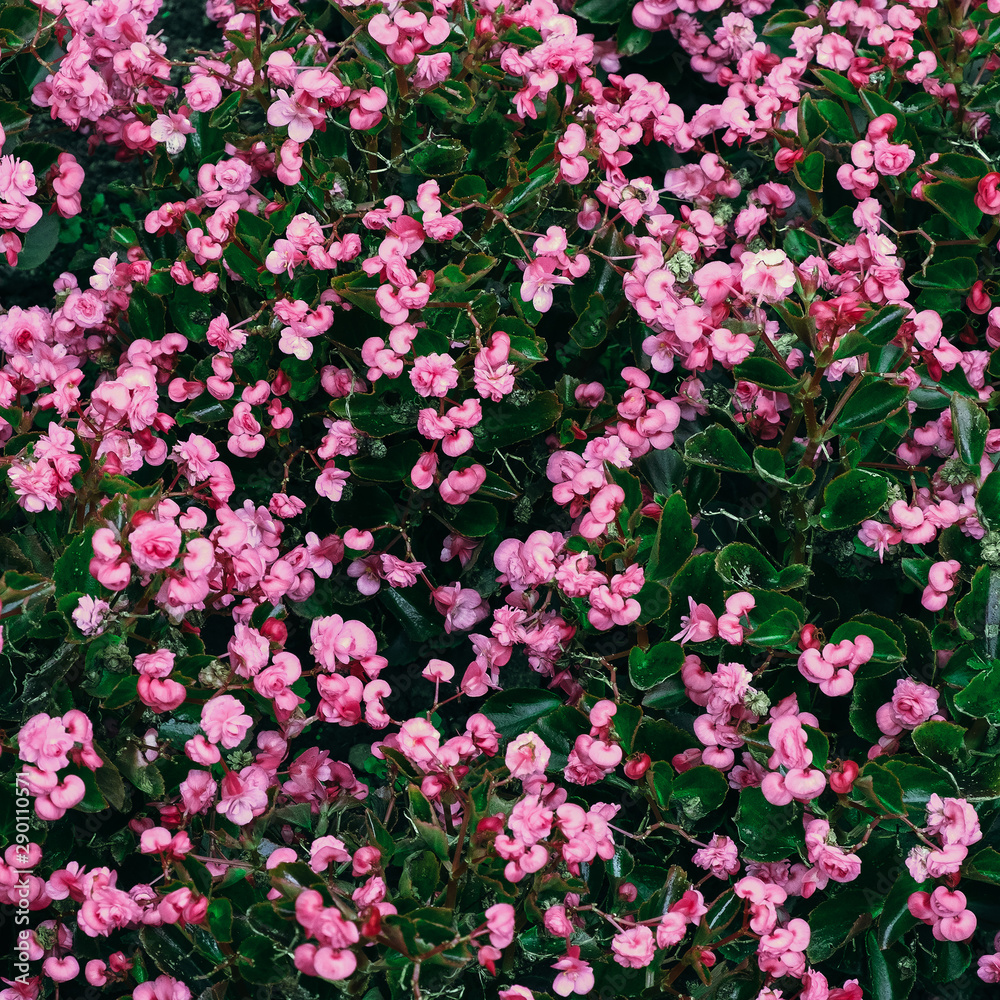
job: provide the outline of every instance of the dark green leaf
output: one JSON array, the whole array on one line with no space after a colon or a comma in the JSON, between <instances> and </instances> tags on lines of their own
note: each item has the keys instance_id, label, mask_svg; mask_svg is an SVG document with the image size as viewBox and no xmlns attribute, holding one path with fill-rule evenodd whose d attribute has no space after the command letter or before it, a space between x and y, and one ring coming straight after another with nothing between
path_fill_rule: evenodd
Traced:
<instances>
[{"instance_id":1,"label":"dark green leaf","mask_svg":"<svg viewBox=\"0 0 1000 1000\"><path fill-rule=\"evenodd\" d=\"M888 481L884 476L859 470L852 470L832 480L824 492L824 504L820 514L820 523L825 530L833 531L851 527L876 514L886 502L888 497Z\"/></svg>"},{"instance_id":2,"label":"dark green leaf","mask_svg":"<svg viewBox=\"0 0 1000 1000\"><path fill-rule=\"evenodd\" d=\"M533 438L552 427L560 416L562 408L555 393L550 391L537 393L527 404L518 406L506 400L498 403L487 403L483 408L483 418L479 440L484 449L503 448L515 443Z\"/></svg>"},{"instance_id":3,"label":"dark green leaf","mask_svg":"<svg viewBox=\"0 0 1000 1000\"><path fill-rule=\"evenodd\" d=\"M920 891L921 886L904 871L895 882L886 897L878 923L877 938L881 948L887 948L921 922L911 915L908 906L908 898L913 892Z\"/></svg>"},{"instance_id":4,"label":"dark green leaf","mask_svg":"<svg viewBox=\"0 0 1000 1000\"><path fill-rule=\"evenodd\" d=\"M524 732L529 731L539 719L562 704L562 699L551 692L538 689L511 689L493 695L483 704L481 711L493 722L503 739L512 739Z\"/></svg>"},{"instance_id":5,"label":"dark green leaf","mask_svg":"<svg viewBox=\"0 0 1000 1000\"><path fill-rule=\"evenodd\" d=\"M718 423L703 431L697 433L687 440L685 447L685 460L692 464L741 472L749 472L752 467L751 460L732 432Z\"/></svg>"},{"instance_id":6,"label":"dark green leaf","mask_svg":"<svg viewBox=\"0 0 1000 1000\"><path fill-rule=\"evenodd\" d=\"M906 405L907 397L907 388L879 380L874 380L861 385L847 400L832 428L835 433L844 434L883 422L891 415Z\"/></svg>"},{"instance_id":7,"label":"dark green leaf","mask_svg":"<svg viewBox=\"0 0 1000 1000\"><path fill-rule=\"evenodd\" d=\"M957 394L952 397L951 410L953 436L960 456L965 465L979 467L985 447L986 437L989 430L989 418L980 406L967 397Z\"/></svg>"},{"instance_id":8,"label":"dark green leaf","mask_svg":"<svg viewBox=\"0 0 1000 1000\"><path fill-rule=\"evenodd\" d=\"M633 647L629 655L629 677L633 685L641 690L647 690L654 687L679 671L684 661L684 653L681 645L673 642L661 642L645 650L637 646Z\"/></svg>"},{"instance_id":9,"label":"dark green leaf","mask_svg":"<svg viewBox=\"0 0 1000 1000\"><path fill-rule=\"evenodd\" d=\"M746 381L767 389L786 393L794 391L799 382L798 378L784 369L775 361L767 357L752 357L733 368L733 374L736 379Z\"/></svg>"},{"instance_id":10,"label":"dark green leaf","mask_svg":"<svg viewBox=\"0 0 1000 1000\"><path fill-rule=\"evenodd\" d=\"M18 257L17 270L22 271L32 270L42 265L48 258L57 245L59 236L60 226L57 216L43 215L41 219L36 223L22 239L23 248Z\"/></svg>"},{"instance_id":11,"label":"dark green leaf","mask_svg":"<svg viewBox=\"0 0 1000 1000\"><path fill-rule=\"evenodd\" d=\"M969 236L975 236L984 215L976 205L974 199L974 192L959 184L942 181L922 185L922 200L938 209L962 231Z\"/></svg>"},{"instance_id":12,"label":"dark green leaf","mask_svg":"<svg viewBox=\"0 0 1000 1000\"><path fill-rule=\"evenodd\" d=\"M803 832L800 808L794 804L778 807L767 802L759 788L745 788L740 793L736 822L740 838L745 846L745 857L754 861L769 862L787 859L803 841Z\"/></svg>"},{"instance_id":13,"label":"dark green leaf","mask_svg":"<svg viewBox=\"0 0 1000 1000\"><path fill-rule=\"evenodd\" d=\"M676 776L673 782L672 800L678 804L689 819L695 820L700 819L722 805L728 790L728 782L718 769L704 765L698 765Z\"/></svg>"},{"instance_id":14,"label":"dark green leaf","mask_svg":"<svg viewBox=\"0 0 1000 1000\"><path fill-rule=\"evenodd\" d=\"M681 494L675 492L665 502L656 532L646 571L646 580L666 581L674 575L686 561L697 544L697 537L692 528L691 517Z\"/></svg>"},{"instance_id":15,"label":"dark green leaf","mask_svg":"<svg viewBox=\"0 0 1000 1000\"><path fill-rule=\"evenodd\" d=\"M831 898L822 901L810 912L808 919L812 932L807 953L810 962L814 964L826 960L848 941L866 929L871 923L864 891L848 889Z\"/></svg>"}]
</instances>

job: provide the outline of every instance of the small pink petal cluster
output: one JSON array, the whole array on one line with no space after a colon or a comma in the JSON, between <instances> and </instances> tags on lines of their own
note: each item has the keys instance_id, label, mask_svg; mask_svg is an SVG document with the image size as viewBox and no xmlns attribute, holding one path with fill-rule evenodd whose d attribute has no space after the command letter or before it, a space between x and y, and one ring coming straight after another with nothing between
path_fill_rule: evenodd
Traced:
<instances>
[{"instance_id":1,"label":"small pink petal cluster","mask_svg":"<svg viewBox=\"0 0 1000 1000\"><path fill-rule=\"evenodd\" d=\"M21 760L27 762L17 778L20 784L34 799L34 807L37 817L51 821L62 818L66 811L82 802L86 794L85 778L71 769L71 763L76 770L95 771L104 764L94 747L92 722L84 712L73 708L61 717L51 717L45 713L32 716L21 728L18 734L18 752Z\"/></svg>"}]
</instances>

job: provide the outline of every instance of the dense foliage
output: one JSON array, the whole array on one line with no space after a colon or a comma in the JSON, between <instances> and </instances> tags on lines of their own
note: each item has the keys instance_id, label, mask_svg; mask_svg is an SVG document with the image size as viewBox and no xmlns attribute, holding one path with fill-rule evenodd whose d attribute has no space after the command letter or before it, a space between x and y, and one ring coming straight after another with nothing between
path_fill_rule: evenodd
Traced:
<instances>
[{"instance_id":1,"label":"dense foliage","mask_svg":"<svg viewBox=\"0 0 1000 1000\"><path fill-rule=\"evenodd\" d=\"M15 944L1 1000L108 996L140 1000L588 996L830 1000L988 996L1000 978L1000 495L995 379L1000 379L1000 172L1000 1L518 0L208 0L204 36L177 43L158 0L16 0L0 11L0 444L0 625L0 903Z\"/></svg>"}]
</instances>

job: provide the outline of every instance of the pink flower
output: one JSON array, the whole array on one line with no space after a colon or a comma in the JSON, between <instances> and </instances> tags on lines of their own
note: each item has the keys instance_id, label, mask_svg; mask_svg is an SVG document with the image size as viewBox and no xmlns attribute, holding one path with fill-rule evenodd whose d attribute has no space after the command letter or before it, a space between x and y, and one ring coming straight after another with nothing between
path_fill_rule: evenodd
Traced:
<instances>
[{"instance_id":1,"label":"pink flower","mask_svg":"<svg viewBox=\"0 0 1000 1000\"><path fill-rule=\"evenodd\" d=\"M550 757L550 751L542 739L532 732L522 734L510 742L506 752L505 763L512 777L523 779L535 774L543 773L548 764Z\"/></svg>"},{"instance_id":2,"label":"pink flower","mask_svg":"<svg viewBox=\"0 0 1000 1000\"><path fill-rule=\"evenodd\" d=\"M709 869L716 878L723 879L736 874L740 868L737 845L729 838L715 834L707 847L701 848L694 854L692 860L699 867Z\"/></svg>"},{"instance_id":3,"label":"pink flower","mask_svg":"<svg viewBox=\"0 0 1000 1000\"><path fill-rule=\"evenodd\" d=\"M566 997L572 994L585 995L593 989L595 984L595 978L590 965L579 958L580 947L572 946L567 949L567 955L551 966L559 971L553 983L553 989L560 997Z\"/></svg>"},{"instance_id":4,"label":"pink flower","mask_svg":"<svg viewBox=\"0 0 1000 1000\"><path fill-rule=\"evenodd\" d=\"M947 797L943 798L935 793L930 796L927 806L927 831L940 838L945 845L956 844L970 846L983 838L975 808L967 800Z\"/></svg>"},{"instance_id":5,"label":"pink flower","mask_svg":"<svg viewBox=\"0 0 1000 1000\"><path fill-rule=\"evenodd\" d=\"M896 736L904 730L911 730L932 718L938 711L938 692L933 688L909 678L904 678L897 681L891 701L878 709L876 713L876 721L881 731L888 736Z\"/></svg>"},{"instance_id":6,"label":"pink flower","mask_svg":"<svg viewBox=\"0 0 1000 1000\"><path fill-rule=\"evenodd\" d=\"M137 986L132 995L133 1000L191 1000L191 992L185 983L181 982L166 974L161 974L154 980L149 980Z\"/></svg>"},{"instance_id":7,"label":"pink flower","mask_svg":"<svg viewBox=\"0 0 1000 1000\"><path fill-rule=\"evenodd\" d=\"M515 929L515 912L512 905L504 903L498 903L486 910L487 925L491 944L496 948L501 950L509 946L513 941Z\"/></svg>"},{"instance_id":8,"label":"pink flower","mask_svg":"<svg viewBox=\"0 0 1000 1000\"><path fill-rule=\"evenodd\" d=\"M261 815L267 810L268 802L267 790L271 781L262 767L250 765L238 773L231 771L226 774L222 781L220 802L216 807L216 811L238 827L249 824L254 817Z\"/></svg>"},{"instance_id":9,"label":"pink flower","mask_svg":"<svg viewBox=\"0 0 1000 1000\"><path fill-rule=\"evenodd\" d=\"M794 266L783 250L765 250L758 253L744 253L740 260L742 268L741 275L742 288L746 294L767 302L778 302L787 297L795 286L796 279Z\"/></svg>"},{"instance_id":10,"label":"pink flower","mask_svg":"<svg viewBox=\"0 0 1000 1000\"><path fill-rule=\"evenodd\" d=\"M888 547L899 544L902 539L901 533L892 526L871 520L864 520L858 534L858 539L866 546L873 549L878 553L880 564L883 560L885 552Z\"/></svg>"},{"instance_id":11,"label":"pink flower","mask_svg":"<svg viewBox=\"0 0 1000 1000\"><path fill-rule=\"evenodd\" d=\"M201 715L202 727L211 743L219 743L228 750L238 746L243 740L253 723L252 718L244 712L244 705L236 698L228 693L211 698L204 706Z\"/></svg>"},{"instance_id":12,"label":"pink flower","mask_svg":"<svg viewBox=\"0 0 1000 1000\"><path fill-rule=\"evenodd\" d=\"M268 123L275 127L287 126L289 139L299 143L304 143L310 138L316 127L323 123L325 115L319 108L309 103L297 93L291 97L286 90L278 90L279 99L268 108L267 117Z\"/></svg>"},{"instance_id":13,"label":"pink flower","mask_svg":"<svg viewBox=\"0 0 1000 1000\"><path fill-rule=\"evenodd\" d=\"M67 766L69 762L68 753L74 745L75 741L60 719L41 713L30 718L22 727L18 734L19 755L21 760L36 764L38 768L44 771L56 772Z\"/></svg>"},{"instance_id":14,"label":"pink flower","mask_svg":"<svg viewBox=\"0 0 1000 1000\"><path fill-rule=\"evenodd\" d=\"M653 934L650 928L646 926L637 926L615 934L611 946L615 961L626 968L642 968L648 966L653 960L655 949Z\"/></svg>"},{"instance_id":15,"label":"pink flower","mask_svg":"<svg viewBox=\"0 0 1000 1000\"><path fill-rule=\"evenodd\" d=\"M718 623L715 615L707 605L696 603L693 598L688 596L690 614L681 617L682 630L672 637L672 641L684 643L689 642L703 642L715 637L718 633Z\"/></svg>"},{"instance_id":16,"label":"pink flower","mask_svg":"<svg viewBox=\"0 0 1000 1000\"><path fill-rule=\"evenodd\" d=\"M435 763L440 747L440 734L432 724L425 719L414 718L402 723L398 737L399 750L412 762L419 765L428 765Z\"/></svg>"},{"instance_id":17,"label":"pink flower","mask_svg":"<svg viewBox=\"0 0 1000 1000\"><path fill-rule=\"evenodd\" d=\"M441 354L430 354L416 358L410 373L410 380L418 395L425 397L442 397L457 386L459 376L454 361L450 356Z\"/></svg>"},{"instance_id":18,"label":"pink flower","mask_svg":"<svg viewBox=\"0 0 1000 1000\"><path fill-rule=\"evenodd\" d=\"M179 553L182 537L179 527L171 521L162 521L150 518L133 528L128 537L129 547L133 562L142 573L154 573L164 569L173 564Z\"/></svg>"}]
</instances>

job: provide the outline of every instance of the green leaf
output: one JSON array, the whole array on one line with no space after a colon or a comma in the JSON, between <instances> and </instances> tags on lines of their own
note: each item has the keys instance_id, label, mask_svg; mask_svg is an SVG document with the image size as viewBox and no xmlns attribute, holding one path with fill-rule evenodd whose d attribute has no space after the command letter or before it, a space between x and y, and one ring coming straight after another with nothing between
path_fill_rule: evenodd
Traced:
<instances>
[{"instance_id":1,"label":"green leaf","mask_svg":"<svg viewBox=\"0 0 1000 1000\"><path fill-rule=\"evenodd\" d=\"M962 871L963 877L985 882L995 885L1000 885L1000 854L991 846L978 852L965 862Z\"/></svg>"},{"instance_id":2,"label":"green leaf","mask_svg":"<svg viewBox=\"0 0 1000 1000\"><path fill-rule=\"evenodd\" d=\"M169 924L158 926L145 926L139 932L139 940L146 954L150 957L161 972L188 981L193 981L206 974L211 967L202 959L196 958L192 951L191 942L177 926Z\"/></svg>"},{"instance_id":3,"label":"green leaf","mask_svg":"<svg viewBox=\"0 0 1000 1000\"><path fill-rule=\"evenodd\" d=\"M126 799L126 790L120 773L117 767L107 758L103 752L99 751L104 764L94 772L97 785L103 797L112 808L121 811L124 807Z\"/></svg>"},{"instance_id":4,"label":"green leaf","mask_svg":"<svg viewBox=\"0 0 1000 1000\"><path fill-rule=\"evenodd\" d=\"M811 96L807 93L800 101L798 109L798 126L797 131L800 139L806 149L812 147L828 129L828 124L819 113Z\"/></svg>"},{"instance_id":5,"label":"green leaf","mask_svg":"<svg viewBox=\"0 0 1000 1000\"><path fill-rule=\"evenodd\" d=\"M807 952L810 963L814 964L828 959L848 941L866 929L871 923L865 891L857 889L847 889L832 898L823 901L810 912L808 919L812 932Z\"/></svg>"},{"instance_id":6,"label":"green leaf","mask_svg":"<svg viewBox=\"0 0 1000 1000\"><path fill-rule=\"evenodd\" d=\"M970 237L975 236L984 215L976 205L973 191L959 184L942 181L922 185L922 200L938 209L963 232Z\"/></svg>"},{"instance_id":7,"label":"green leaf","mask_svg":"<svg viewBox=\"0 0 1000 1000\"><path fill-rule=\"evenodd\" d=\"M756 473L767 483L780 486L784 488L804 488L810 485L814 479L814 474L812 470L807 468L800 468L795 471L791 478L788 477L785 458L777 448L757 447L753 453L753 462Z\"/></svg>"},{"instance_id":8,"label":"green leaf","mask_svg":"<svg viewBox=\"0 0 1000 1000\"><path fill-rule=\"evenodd\" d=\"M668 635L676 634L681 628L680 618L689 614L689 599L706 604L713 608L718 608L722 605L724 596L724 585L715 568L715 557L713 553L707 552L692 556L675 576L671 584L670 590L674 601L669 619L670 627L666 630Z\"/></svg>"},{"instance_id":9,"label":"green leaf","mask_svg":"<svg viewBox=\"0 0 1000 1000\"><path fill-rule=\"evenodd\" d=\"M905 870L895 882L887 895L878 921L877 940L880 947L884 949L889 947L915 927L921 924L919 920L911 915L908 906L908 898L913 892L920 891L921 887Z\"/></svg>"},{"instance_id":10,"label":"green leaf","mask_svg":"<svg viewBox=\"0 0 1000 1000\"><path fill-rule=\"evenodd\" d=\"M451 199L462 201L472 200L477 202L484 203L489 199L489 189L487 183L482 177L472 174L460 176L452 186L448 194Z\"/></svg>"},{"instance_id":11,"label":"green leaf","mask_svg":"<svg viewBox=\"0 0 1000 1000\"><path fill-rule=\"evenodd\" d=\"M860 776L855 780L855 788L863 793L877 805L893 814L900 814L904 812L903 795L899 782L893 774L876 762L869 762L861 770Z\"/></svg>"},{"instance_id":12,"label":"green leaf","mask_svg":"<svg viewBox=\"0 0 1000 1000\"><path fill-rule=\"evenodd\" d=\"M903 755L894 755L881 760L882 767L896 777L903 791L903 800L909 812L922 822L928 800L933 793L945 797L956 797L959 793L956 782L941 771L930 767L915 757Z\"/></svg>"},{"instance_id":13,"label":"green leaf","mask_svg":"<svg viewBox=\"0 0 1000 1000\"><path fill-rule=\"evenodd\" d=\"M998 643L1000 636L1000 569L982 565L974 575L970 592L956 603L955 614L961 632L977 653L987 661L997 659ZM997 473L991 473L990 479Z\"/></svg>"},{"instance_id":14,"label":"green leaf","mask_svg":"<svg viewBox=\"0 0 1000 1000\"><path fill-rule=\"evenodd\" d=\"M778 580L778 571L756 547L745 543L732 543L720 550L716 557L716 569L722 579L733 586L743 590L752 587L771 588Z\"/></svg>"},{"instance_id":15,"label":"green leaf","mask_svg":"<svg viewBox=\"0 0 1000 1000\"><path fill-rule=\"evenodd\" d=\"M770 862L786 859L804 842L800 808L793 804L782 806L774 806L767 802L759 788L745 788L740 793L736 822L739 836L745 847L745 857L750 860Z\"/></svg>"},{"instance_id":16,"label":"green leaf","mask_svg":"<svg viewBox=\"0 0 1000 1000\"><path fill-rule=\"evenodd\" d=\"M230 900L223 898L216 898L209 904L208 913L209 926L216 940L227 943L232 941L232 932L233 912Z\"/></svg>"},{"instance_id":17,"label":"green leaf","mask_svg":"<svg viewBox=\"0 0 1000 1000\"><path fill-rule=\"evenodd\" d=\"M726 779L718 769L705 765L698 765L674 777L673 783L672 800L678 804L688 818L692 820L700 819L721 806L729 789Z\"/></svg>"},{"instance_id":18,"label":"green leaf","mask_svg":"<svg viewBox=\"0 0 1000 1000\"><path fill-rule=\"evenodd\" d=\"M23 248L19 255L16 270L21 271L29 271L41 266L48 258L58 243L60 224L57 216L49 215L43 215L41 219L36 223L22 239Z\"/></svg>"},{"instance_id":19,"label":"green leaf","mask_svg":"<svg viewBox=\"0 0 1000 1000\"><path fill-rule=\"evenodd\" d=\"M816 20L803 10L793 8L786 8L780 10L768 19L762 31L763 36L791 36L796 28L813 24Z\"/></svg>"},{"instance_id":20,"label":"green leaf","mask_svg":"<svg viewBox=\"0 0 1000 1000\"><path fill-rule=\"evenodd\" d=\"M900 306L889 306L880 310L870 319L857 328L857 333L872 343L878 346L884 346L893 340L899 332L901 326L907 315L908 311Z\"/></svg>"},{"instance_id":21,"label":"green leaf","mask_svg":"<svg viewBox=\"0 0 1000 1000\"><path fill-rule=\"evenodd\" d=\"M75 592L81 592L95 597L101 593L101 586L90 573L89 564L94 555L92 543L93 529L88 530L74 538L54 564L53 579L56 597Z\"/></svg>"},{"instance_id":22,"label":"green leaf","mask_svg":"<svg viewBox=\"0 0 1000 1000\"><path fill-rule=\"evenodd\" d=\"M209 118L209 126L214 130L224 130L231 125L234 120L244 93L243 89L238 89L230 94L220 102L212 112Z\"/></svg>"},{"instance_id":23,"label":"green leaf","mask_svg":"<svg viewBox=\"0 0 1000 1000\"><path fill-rule=\"evenodd\" d=\"M935 983L950 983L962 976L971 963L972 957L972 951L968 943L944 941L935 943L934 949L935 965L931 977Z\"/></svg>"},{"instance_id":24,"label":"green leaf","mask_svg":"<svg viewBox=\"0 0 1000 1000\"><path fill-rule=\"evenodd\" d=\"M435 114L442 118L446 118L454 116L463 117L468 115L475 106L475 98L466 83L449 78L431 89L423 91L418 99L418 103L430 108Z\"/></svg>"},{"instance_id":25,"label":"green leaf","mask_svg":"<svg viewBox=\"0 0 1000 1000\"><path fill-rule=\"evenodd\" d=\"M752 467L751 460L732 432L719 424L716 424L694 435L686 441L684 456L686 461L695 465L724 469L737 472L749 472Z\"/></svg>"},{"instance_id":26,"label":"green leaf","mask_svg":"<svg viewBox=\"0 0 1000 1000\"><path fill-rule=\"evenodd\" d=\"M628 10L627 0L579 0L573 6L573 13L594 23L605 24L617 24L626 14Z\"/></svg>"},{"instance_id":27,"label":"green leaf","mask_svg":"<svg viewBox=\"0 0 1000 1000\"><path fill-rule=\"evenodd\" d=\"M28 127L32 117L19 105L0 100L0 125L8 137Z\"/></svg>"},{"instance_id":28,"label":"green leaf","mask_svg":"<svg viewBox=\"0 0 1000 1000\"><path fill-rule=\"evenodd\" d=\"M914 729L912 735L914 744L920 753L929 759L947 769L963 763L968 759L969 752L965 746L966 731L962 726L946 721L928 721Z\"/></svg>"},{"instance_id":29,"label":"green leaf","mask_svg":"<svg viewBox=\"0 0 1000 1000\"><path fill-rule=\"evenodd\" d=\"M953 177L973 182L971 186L975 187L977 182L985 175L989 168L986 162L979 157L966 155L954 152L945 152L939 156L936 161L927 164L927 172L937 177L945 178Z\"/></svg>"},{"instance_id":30,"label":"green leaf","mask_svg":"<svg viewBox=\"0 0 1000 1000\"><path fill-rule=\"evenodd\" d=\"M835 434L843 434L848 433L883 422L892 414L903 408L906 404L908 392L906 388L879 380L864 383L849 397L832 428Z\"/></svg>"},{"instance_id":31,"label":"green leaf","mask_svg":"<svg viewBox=\"0 0 1000 1000\"><path fill-rule=\"evenodd\" d=\"M468 156L468 151L460 141L450 136L446 136L415 148L410 157L410 162L420 173L427 177L438 177L456 174L462 170Z\"/></svg>"},{"instance_id":32,"label":"green leaf","mask_svg":"<svg viewBox=\"0 0 1000 1000\"><path fill-rule=\"evenodd\" d=\"M648 564L645 571L646 580L665 581L674 576L689 557L697 543L697 536L693 530L691 518L684 500L680 493L674 493L666 501L658 524Z\"/></svg>"},{"instance_id":33,"label":"green leaf","mask_svg":"<svg viewBox=\"0 0 1000 1000\"><path fill-rule=\"evenodd\" d=\"M349 465L353 475L376 482L397 483L407 479L413 467L422 454L422 449L416 441L409 440L385 449L385 453L379 456L371 455L352 460Z\"/></svg>"},{"instance_id":34,"label":"green leaf","mask_svg":"<svg viewBox=\"0 0 1000 1000\"><path fill-rule=\"evenodd\" d=\"M684 653L681 645L673 642L664 642L651 646L647 651L638 646L632 648L629 655L629 677L633 685L640 690L649 690L679 672L684 660Z\"/></svg>"},{"instance_id":35,"label":"green leaf","mask_svg":"<svg viewBox=\"0 0 1000 1000\"><path fill-rule=\"evenodd\" d=\"M446 834L434 824L411 817L412 822L420 838L433 852L440 860L448 862L450 858L448 840Z\"/></svg>"},{"instance_id":36,"label":"green leaf","mask_svg":"<svg viewBox=\"0 0 1000 1000\"><path fill-rule=\"evenodd\" d=\"M671 765L663 761L658 761L652 765L647 774L647 782L652 790L657 806L662 809L668 808L673 789L673 771Z\"/></svg>"},{"instance_id":37,"label":"green leaf","mask_svg":"<svg viewBox=\"0 0 1000 1000\"><path fill-rule=\"evenodd\" d=\"M261 287L260 274L258 270L258 262L250 256L249 252L236 242L232 242L225 248L224 259L234 273L244 280L252 288L257 289Z\"/></svg>"},{"instance_id":38,"label":"green leaf","mask_svg":"<svg viewBox=\"0 0 1000 1000\"><path fill-rule=\"evenodd\" d=\"M589 297L585 308L569 331L570 337L584 350L595 348L604 342L608 334L608 309L604 296L598 293L592 293Z\"/></svg>"},{"instance_id":39,"label":"green leaf","mask_svg":"<svg viewBox=\"0 0 1000 1000\"><path fill-rule=\"evenodd\" d=\"M915 982L916 965L912 951L901 942L883 950L879 945L877 937L872 930L866 936L866 948L868 956L868 980L865 985L865 1000L906 1000Z\"/></svg>"},{"instance_id":40,"label":"green leaf","mask_svg":"<svg viewBox=\"0 0 1000 1000\"><path fill-rule=\"evenodd\" d=\"M813 75L820 79L830 93L852 104L859 105L860 101L857 88L852 84L848 78L838 73L828 70L819 69L812 67L811 71Z\"/></svg>"},{"instance_id":41,"label":"green leaf","mask_svg":"<svg viewBox=\"0 0 1000 1000\"><path fill-rule=\"evenodd\" d=\"M511 689L496 693L486 700L481 709L482 713L490 719L504 739L512 739L524 732L530 731L533 725L541 718L563 704L562 699L551 692L533 688Z\"/></svg>"},{"instance_id":42,"label":"green leaf","mask_svg":"<svg viewBox=\"0 0 1000 1000\"><path fill-rule=\"evenodd\" d=\"M781 610L776 613L765 618L758 624L754 623L753 631L745 637L745 642L751 645L769 648L774 647L788 647L800 630L802 623L794 613L788 610ZM755 616L751 615L752 621Z\"/></svg>"},{"instance_id":43,"label":"green leaf","mask_svg":"<svg viewBox=\"0 0 1000 1000\"><path fill-rule=\"evenodd\" d=\"M470 500L465 504L453 509L454 513L450 514L448 518L450 524L462 535L469 538L479 538L487 536L497 527L499 521L498 508L493 504L479 500Z\"/></svg>"},{"instance_id":44,"label":"green leaf","mask_svg":"<svg viewBox=\"0 0 1000 1000\"><path fill-rule=\"evenodd\" d=\"M440 620L434 621L397 588L382 587L378 595L379 599L392 613L401 624L408 635L420 643L441 634Z\"/></svg>"},{"instance_id":45,"label":"green leaf","mask_svg":"<svg viewBox=\"0 0 1000 1000\"><path fill-rule=\"evenodd\" d=\"M976 495L976 507L979 518L986 527L993 531L1000 530L1000 469L996 469L986 477Z\"/></svg>"},{"instance_id":46,"label":"green leaf","mask_svg":"<svg viewBox=\"0 0 1000 1000\"><path fill-rule=\"evenodd\" d=\"M241 941L238 951L238 969L243 978L251 983L264 984L279 982L287 976L290 970L290 964L279 960L279 952L273 940L262 935L253 934Z\"/></svg>"},{"instance_id":47,"label":"green leaf","mask_svg":"<svg viewBox=\"0 0 1000 1000\"><path fill-rule=\"evenodd\" d=\"M807 190L814 192L823 192L823 177L826 159L823 153L818 150L814 150L806 156L804 160L797 162L793 165L793 171L796 177ZM822 117L817 109L818 116Z\"/></svg>"},{"instance_id":48,"label":"green leaf","mask_svg":"<svg viewBox=\"0 0 1000 1000\"><path fill-rule=\"evenodd\" d=\"M515 443L534 438L551 428L559 418L562 408L555 393L551 391L537 393L528 403L519 406L507 400L498 403L488 404L483 407L483 420L479 427L477 437L482 448L488 450L505 448Z\"/></svg>"},{"instance_id":49,"label":"green leaf","mask_svg":"<svg viewBox=\"0 0 1000 1000\"><path fill-rule=\"evenodd\" d=\"M154 800L158 799L165 795L165 784L162 775L157 767L153 764L140 760L140 754L133 748L127 747L122 750L117 759L120 770L136 788ZM111 703L110 698L106 704Z\"/></svg>"},{"instance_id":50,"label":"green leaf","mask_svg":"<svg viewBox=\"0 0 1000 1000\"><path fill-rule=\"evenodd\" d=\"M734 378L752 383L766 389L788 393L793 392L799 383L799 379L785 370L775 361L767 357L752 357L734 367L733 372Z\"/></svg>"},{"instance_id":51,"label":"green leaf","mask_svg":"<svg viewBox=\"0 0 1000 1000\"><path fill-rule=\"evenodd\" d=\"M156 341L161 340L166 331L166 307L162 298L152 294L142 284L137 284L134 288L130 299L128 312L130 328L133 336Z\"/></svg>"},{"instance_id":52,"label":"green leaf","mask_svg":"<svg viewBox=\"0 0 1000 1000\"><path fill-rule=\"evenodd\" d=\"M979 467L985 447L987 434L989 430L989 418L979 405L968 398L956 393L952 398L951 405L952 428L959 455L966 465Z\"/></svg>"},{"instance_id":53,"label":"green leaf","mask_svg":"<svg viewBox=\"0 0 1000 1000\"><path fill-rule=\"evenodd\" d=\"M851 527L876 514L888 500L888 482L886 477L856 469L839 476L830 482L824 493L824 504L820 514L820 525L829 532Z\"/></svg>"},{"instance_id":54,"label":"green leaf","mask_svg":"<svg viewBox=\"0 0 1000 1000\"><path fill-rule=\"evenodd\" d=\"M954 695L954 704L957 709L974 718L982 718L995 725L1000 725L1000 660L990 665L987 669L980 672L960 691Z\"/></svg>"},{"instance_id":55,"label":"green leaf","mask_svg":"<svg viewBox=\"0 0 1000 1000\"><path fill-rule=\"evenodd\" d=\"M650 32L637 27L629 16L625 16L620 23L616 35L616 45L618 53L629 56L634 56L645 50L651 43L654 35Z\"/></svg>"},{"instance_id":56,"label":"green leaf","mask_svg":"<svg viewBox=\"0 0 1000 1000\"><path fill-rule=\"evenodd\" d=\"M954 258L950 260L929 265L925 274L914 274L907 279L911 285L918 288L941 289L964 293L968 291L980 275L976 262L968 258Z\"/></svg>"}]
</instances>

